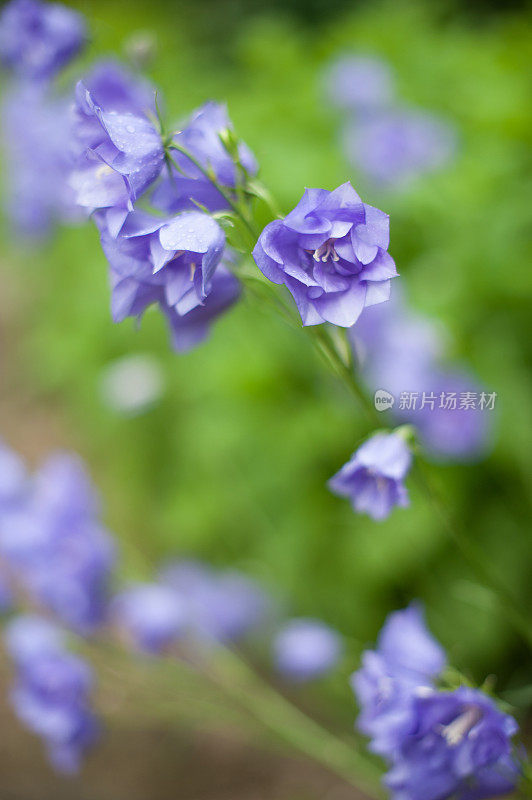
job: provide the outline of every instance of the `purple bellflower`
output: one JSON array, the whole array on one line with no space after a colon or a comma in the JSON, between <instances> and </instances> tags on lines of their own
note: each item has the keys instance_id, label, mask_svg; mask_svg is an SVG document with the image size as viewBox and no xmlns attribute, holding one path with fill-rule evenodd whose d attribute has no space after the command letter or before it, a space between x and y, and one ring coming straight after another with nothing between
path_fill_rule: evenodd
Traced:
<instances>
[{"instance_id":1,"label":"purple bellflower","mask_svg":"<svg viewBox=\"0 0 532 800\"><path fill-rule=\"evenodd\" d=\"M414 424L426 452L437 461L466 461L481 457L486 451L491 439L492 413L461 401L468 396L481 398L483 390L477 380L460 369L441 367L445 346L445 334L429 319L413 313L399 293L395 293L390 302L364 311L350 335L356 357L361 366L365 382L370 390L384 389L394 396L395 402L390 412L396 422ZM401 404L401 396L414 398Z\"/></svg>"},{"instance_id":2,"label":"purple bellflower","mask_svg":"<svg viewBox=\"0 0 532 800\"><path fill-rule=\"evenodd\" d=\"M388 616L378 638L377 647L378 652L388 664L392 667L394 674L400 674L413 679L421 684L438 676L446 665L446 655L444 650L427 628L421 606L417 603L412 603L405 609L393 612Z\"/></svg>"},{"instance_id":3,"label":"purple bellflower","mask_svg":"<svg viewBox=\"0 0 532 800\"><path fill-rule=\"evenodd\" d=\"M20 663L15 684L11 692L11 703L18 718L31 730L45 740L51 764L60 772L72 773L78 771L82 754L94 741L97 731L96 721L89 705L92 677L90 668L83 660L66 652L40 652Z\"/></svg>"},{"instance_id":4,"label":"purple bellflower","mask_svg":"<svg viewBox=\"0 0 532 800\"><path fill-rule=\"evenodd\" d=\"M421 610L415 603L404 610L390 614L382 630L375 650L363 653L362 666L352 677L352 685L361 709L357 724L360 730L371 738L370 749L384 757L390 768L384 780L395 800L444 800L451 797L457 800L479 800L506 792L514 788L518 775L518 768L512 750L511 738L517 730L515 719L497 710L492 700L479 690L462 687L454 691L439 690L435 684L445 665L445 653L426 628Z\"/></svg>"},{"instance_id":5,"label":"purple bellflower","mask_svg":"<svg viewBox=\"0 0 532 800\"><path fill-rule=\"evenodd\" d=\"M392 791L392 798L413 800L441 800L452 797L458 800L478 800L504 794L514 789L519 777L519 769L512 751L512 737L517 731L517 724L512 717L499 711L492 700L481 691L465 687L449 692L434 692L414 698L411 728L401 741L392 758L392 766L385 779L385 783Z\"/></svg>"},{"instance_id":6,"label":"purple bellflower","mask_svg":"<svg viewBox=\"0 0 532 800\"><path fill-rule=\"evenodd\" d=\"M359 513L366 513L375 520L382 520L388 517L394 506L407 506L409 501L404 479L411 465L411 452L401 433L377 433L361 445L351 458L329 482L329 488L336 494L349 498L355 511Z\"/></svg>"},{"instance_id":7,"label":"purple bellflower","mask_svg":"<svg viewBox=\"0 0 532 800\"><path fill-rule=\"evenodd\" d=\"M75 201L74 193L69 184L69 175L74 163L71 151L71 118L70 103L65 97L52 94L45 85L27 82L11 85L2 100L1 115L1 135L7 188L5 202L7 215L15 228L25 236L38 238L48 234L55 223L70 223L80 218L81 212Z\"/></svg>"},{"instance_id":8,"label":"purple bellflower","mask_svg":"<svg viewBox=\"0 0 532 800\"><path fill-rule=\"evenodd\" d=\"M41 2L37 0L12 0L4 8L0 17L0 63L21 78L34 80L49 79L68 63L82 48L86 40L86 29L83 17L75 11L60 4Z\"/></svg>"},{"instance_id":9,"label":"purple bellflower","mask_svg":"<svg viewBox=\"0 0 532 800\"><path fill-rule=\"evenodd\" d=\"M285 677L293 681L301 682L320 677L329 672L336 666L341 656L343 648L340 635L334 630L320 620L308 618L298 618L290 620L279 630L274 639L273 647L274 651L274 659L277 670Z\"/></svg>"},{"instance_id":10,"label":"purple bellflower","mask_svg":"<svg viewBox=\"0 0 532 800\"><path fill-rule=\"evenodd\" d=\"M171 219L161 219L143 212L133 212L125 221L118 236L114 238L107 228L107 220L96 219L101 229L102 246L109 262L112 291L111 307L114 321L119 322L129 316L140 317L149 305L158 303L170 326L174 348L182 353L204 340L214 319L233 304L240 294L240 286L237 280L221 262L224 252L225 235L219 225L208 215L196 210L183 213Z\"/></svg>"},{"instance_id":11,"label":"purple bellflower","mask_svg":"<svg viewBox=\"0 0 532 800\"><path fill-rule=\"evenodd\" d=\"M325 78L325 89L327 97L337 107L346 110L363 111L387 106L393 98L393 82L390 67L378 57L357 55L342 55L327 67Z\"/></svg>"},{"instance_id":12,"label":"purple bellflower","mask_svg":"<svg viewBox=\"0 0 532 800\"><path fill-rule=\"evenodd\" d=\"M128 640L139 650L152 654L157 654L168 650L184 631L186 623L186 614L184 605L174 591L162 585L154 584L137 584L126 589L113 599L111 613L117 627L123 632Z\"/></svg>"},{"instance_id":13,"label":"purple bellflower","mask_svg":"<svg viewBox=\"0 0 532 800\"><path fill-rule=\"evenodd\" d=\"M390 614L381 631L375 651L364 651L362 658L362 666L350 679L361 710L357 723L360 731L371 738L370 750L386 757L395 750L398 742L411 728L413 698L432 689L434 679L440 674L446 663L445 652L426 628L421 608L415 603L405 609Z\"/></svg>"},{"instance_id":14,"label":"purple bellflower","mask_svg":"<svg viewBox=\"0 0 532 800\"><path fill-rule=\"evenodd\" d=\"M332 191L320 189L307 189L297 206L283 219L268 224L261 234L253 252L258 267L267 278L277 284L285 284L294 298L304 325L315 325L326 321L344 327L350 327L355 323L365 307L389 300L391 279L397 275L394 262L387 250L389 243L389 219L383 212L362 202L349 182Z\"/></svg>"},{"instance_id":15,"label":"purple bellflower","mask_svg":"<svg viewBox=\"0 0 532 800\"><path fill-rule=\"evenodd\" d=\"M456 146L454 131L448 124L427 113L401 109L387 109L379 111L361 114L347 123L343 135L344 148L350 162L376 184L390 188L400 186L415 178L444 166L451 158Z\"/></svg>"},{"instance_id":16,"label":"purple bellflower","mask_svg":"<svg viewBox=\"0 0 532 800\"><path fill-rule=\"evenodd\" d=\"M12 660L18 664L28 663L44 655L52 655L60 653L65 649L65 638L64 633L57 625L43 617L31 614L18 615L9 621L3 632L4 644Z\"/></svg>"},{"instance_id":17,"label":"purple bellflower","mask_svg":"<svg viewBox=\"0 0 532 800\"><path fill-rule=\"evenodd\" d=\"M175 591L186 607L191 634L202 641L218 641L225 642L238 640L264 622L268 609L268 598L257 584L245 576L235 571L215 571L192 560L168 564L161 572L161 580Z\"/></svg>"},{"instance_id":18,"label":"purple bellflower","mask_svg":"<svg viewBox=\"0 0 532 800\"><path fill-rule=\"evenodd\" d=\"M91 212L97 209L117 208L121 210L124 217L127 209L132 210L134 201L159 177L164 161L164 150L160 134L146 113L152 110L154 101L149 102L144 83L136 89L125 73L120 73L115 67L102 65L88 80L88 85L81 81L77 84L74 130L75 148L80 152L76 169L72 172L70 183L76 194L77 203ZM105 80L106 70L110 70L112 81L108 87ZM95 86L94 91L90 89L91 83Z\"/></svg>"},{"instance_id":19,"label":"purple bellflower","mask_svg":"<svg viewBox=\"0 0 532 800\"><path fill-rule=\"evenodd\" d=\"M67 454L59 454L45 463L33 480L31 490L23 502L17 504L0 518L0 551L16 578L35 600L51 610L66 624L82 633L90 632L102 622L106 611L108 582L114 561L114 548L111 538L99 521L94 495L80 461Z\"/></svg>"},{"instance_id":20,"label":"purple bellflower","mask_svg":"<svg viewBox=\"0 0 532 800\"><path fill-rule=\"evenodd\" d=\"M141 117L148 113L156 114L155 89L151 84L135 73L131 72L118 61L110 60L102 60L94 64L90 71L83 79L83 83L90 93L93 100L99 107L111 109L120 114L130 113ZM83 116L77 120L83 123Z\"/></svg>"},{"instance_id":21,"label":"purple bellflower","mask_svg":"<svg viewBox=\"0 0 532 800\"><path fill-rule=\"evenodd\" d=\"M238 179L238 169L243 169L249 176L257 173L257 164L253 155L244 143L239 143L236 154L240 167L236 166L233 157L223 145L221 136L232 128L225 106L214 102L208 102L198 109L179 132L172 138L174 143L186 149L197 162L201 165L201 169L184 154L178 151L173 151L172 156L179 168L172 167L171 175L165 175L153 193L152 204L164 212L172 214L185 209L195 208L197 202L212 212L228 208L228 202L201 170L206 170L213 175L218 183L230 190L234 188Z\"/></svg>"}]
</instances>

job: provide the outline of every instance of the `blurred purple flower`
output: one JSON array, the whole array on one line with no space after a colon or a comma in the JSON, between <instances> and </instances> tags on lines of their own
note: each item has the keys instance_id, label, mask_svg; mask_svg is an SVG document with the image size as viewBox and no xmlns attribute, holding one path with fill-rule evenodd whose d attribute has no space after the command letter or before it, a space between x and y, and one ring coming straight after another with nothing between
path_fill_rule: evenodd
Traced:
<instances>
[{"instance_id":1,"label":"blurred purple flower","mask_svg":"<svg viewBox=\"0 0 532 800\"><path fill-rule=\"evenodd\" d=\"M153 584L136 584L126 589L115 597L112 603L111 614L116 626L125 633L128 638L137 649L153 654L161 653L168 649L183 633L186 625L186 614L184 605L173 590L163 585Z\"/></svg>"},{"instance_id":2,"label":"blurred purple flower","mask_svg":"<svg viewBox=\"0 0 532 800\"><path fill-rule=\"evenodd\" d=\"M148 93L144 83L135 86L126 72L121 73L114 64L103 65L89 77L89 85L80 80L76 88L76 102L73 132L75 142L74 147L80 154L70 178L70 183L76 194L76 203L90 211L105 208L132 209L135 201L156 179L160 173L164 162L164 152L161 137L147 114L153 107L153 101L148 104Z\"/></svg>"},{"instance_id":3,"label":"blurred purple flower","mask_svg":"<svg viewBox=\"0 0 532 800\"><path fill-rule=\"evenodd\" d=\"M87 38L85 22L82 16L75 11L60 4L41 2L37 0L12 0L4 8L0 17L0 62L19 76L34 80L50 78L67 64L83 47Z\"/></svg>"},{"instance_id":4,"label":"blurred purple flower","mask_svg":"<svg viewBox=\"0 0 532 800\"><path fill-rule=\"evenodd\" d=\"M29 481L23 461L18 455L0 440L0 514L21 500L25 495L29 486Z\"/></svg>"},{"instance_id":5,"label":"blurred purple flower","mask_svg":"<svg viewBox=\"0 0 532 800\"><path fill-rule=\"evenodd\" d=\"M25 499L0 517L0 552L17 579L34 598L55 613L66 624L83 633L90 632L102 622L106 609L109 576L114 562L114 547L111 537L98 520L94 495L79 459L67 454L59 454L45 463L35 476L31 490Z\"/></svg>"},{"instance_id":6,"label":"blurred purple flower","mask_svg":"<svg viewBox=\"0 0 532 800\"><path fill-rule=\"evenodd\" d=\"M18 231L29 237L41 237L49 233L54 224L75 221L80 218L80 210L76 204L73 190L69 184L69 175L72 168L70 104L65 97L53 95L43 86L30 83L18 83L9 87L3 99L1 110L1 135L7 187L5 203L9 219Z\"/></svg>"},{"instance_id":7,"label":"blurred purple flower","mask_svg":"<svg viewBox=\"0 0 532 800\"><path fill-rule=\"evenodd\" d=\"M416 426L427 453L438 461L471 461L485 455L491 442L492 421L489 412L466 404L462 405L461 398L467 395L480 397L484 390L475 378L462 371L437 370L427 375L419 395L435 395L436 401L433 410L430 405L406 412L398 410L398 418L407 420Z\"/></svg>"},{"instance_id":8,"label":"blurred purple flower","mask_svg":"<svg viewBox=\"0 0 532 800\"><path fill-rule=\"evenodd\" d=\"M229 189L234 188L237 180L237 169L233 157L224 146L220 137L227 131L232 131L232 126L225 105L209 101L197 110L173 138L174 143L186 149L202 168L212 173L218 183ZM226 209L228 204L225 198L199 168L185 154L173 150L172 157L179 167L179 171L173 166L169 175L165 175L153 194L152 201L155 207L167 213L175 213L182 210L196 208L197 202L211 211ZM247 173L253 175L257 173L257 166L254 156L244 143L239 143L235 154L240 164Z\"/></svg>"},{"instance_id":9,"label":"blurred purple flower","mask_svg":"<svg viewBox=\"0 0 532 800\"><path fill-rule=\"evenodd\" d=\"M483 389L475 378L458 369L445 369L440 366L445 348L444 334L431 320L412 313L400 295L395 294L389 303L365 310L350 335L354 351L361 366L366 383L371 390L384 389L394 395L396 401L390 412L396 421L415 425L425 449L434 458L441 461L465 461L481 457L489 445L492 427L490 413L460 402L465 393L481 395ZM401 395L416 395L415 404L405 403L401 409Z\"/></svg>"},{"instance_id":10,"label":"blurred purple flower","mask_svg":"<svg viewBox=\"0 0 532 800\"><path fill-rule=\"evenodd\" d=\"M161 581L172 588L184 604L192 634L202 640L227 642L238 640L265 621L269 603L264 592L254 581L235 571L214 571L197 562L185 561L167 565L161 572Z\"/></svg>"},{"instance_id":11,"label":"blurred purple flower","mask_svg":"<svg viewBox=\"0 0 532 800\"><path fill-rule=\"evenodd\" d=\"M433 171L445 165L451 159L456 147L456 137L451 125L428 113L401 109L390 109L371 113L360 114L346 124L343 134L344 147L348 158L353 165L375 183L388 187L398 186L427 172Z\"/></svg>"},{"instance_id":12,"label":"blurred purple flower","mask_svg":"<svg viewBox=\"0 0 532 800\"><path fill-rule=\"evenodd\" d=\"M343 650L342 640L338 633L320 620L309 618L298 618L287 621L276 635L273 644L275 665L279 672L288 679L295 681L305 681L319 677L330 671L337 665Z\"/></svg>"},{"instance_id":13,"label":"blurred purple flower","mask_svg":"<svg viewBox=\"0 0 532 800\"><path fill-rule=\"evenodd\" d=\"M476 800L504 794L514 789L519 777L519 768L513 755L511 738L517 731L517 724L512 717L499 711L491 698L478 690L462 687L452 692L433 692L425 697L416 697L413 703L413 723L411 729L400 743L392 758L392 767L385 780L394 797L412 800L441 800L452 797L458 800Z\"/></svg>"},{"instance_id":14,"label":"blurred purple flower","mask_svg":"<svg viewBox=\"0 0 532 800\"><path fill-rule=\"evenodd\" d=\"M373 56L351 55L346 54L335 59L328 67L325 73L325 91L328 98L335 106L345 110L355 110L360 111L387 106L393 99L393 80L390 67L381 59Z\"/></svg>"},{"instance_id":15,"label":"blurred purple flower","mask_svg":"<svg viewBox=\"0 0 532 800\"><path fill-rule=\"evenodd\" d=\"M401 433L388 433L377 433L361 445L351 458L329 482L329 488L336 494L349 498L355 511L359 513L365 513L376 520L383 520L388 516L394 506L407 506L409 501L407 491L403 481L411 465L411 452Z\"/></svg>"},{"instance_id":16,"label":"blurred purple flower","mask_svg":"<svg viewBox=\"0 0 532 800\"><path fill-rule=\"evenodd\" d=\"M262 232L252 254L259 268L268 279L277 284L285 284L293 296L305 325L315 325L326 321L348 328L355 323L364 308L388 300L390 292L390 279L397 276L395 265L387 250L389 243L389 218L382 211L364 204L349 182L332 191L320 189L307 189L297 206L284 219L271 222Z\"/></svg>"},{"instance_id":17,"label":"blurred purple flower","mask_svg":"<svg viewBox=\"0 0 532 800\"><path fill-rule=\"evenodd\" d=\"M34 661L37 657L52 655L63 652L65 645L65 637L63 632L57 625L42 617L30 614L16 616L8 622L3 633L4 642L8 653L17 664L21 664Z\"/></svg>"},{"instance_id":18,"label":"blurred purple flower","mask_svg":"<svg viewBox=\"0 0 532 800\"><path fill-rule=\"evenodd\" d=\"M92 685L91 668L82 660L70 653L58 652L35 652L33 656L19 663L16 681L10 695L11 703L19 719L31 730L45 740L50 760L58 771L69 773L77 772L84 750L93 743L97 732L96 722L89 706L89 698Z\"/></svg>"}]
</instances>

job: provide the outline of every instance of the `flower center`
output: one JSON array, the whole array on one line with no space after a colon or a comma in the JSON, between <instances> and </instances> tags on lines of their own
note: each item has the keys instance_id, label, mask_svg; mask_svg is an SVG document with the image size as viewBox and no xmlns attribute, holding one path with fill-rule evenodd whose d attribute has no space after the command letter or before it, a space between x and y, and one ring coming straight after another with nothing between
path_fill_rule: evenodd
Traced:
<instances>
[{"instance_id":1,"label":"flower center","mask_svg":"<svg viewBox=\"0 0 532 800\"><path fill-rule=\"evenodd\" d=\"M323 262L327 262L330 257L334 262L339 261L339 257L334 248L335 239L329 239L323 244L319 247L313 251L308 251L311 252L315 261L319 262L320 260Z\"/></svg>"},{"instance_id":2,"label":"flower center","mask_svg":"<svg viewBox=\"0 0 532 800\"><path fill-rule=\"evenodd\" d=\"M449 724L441 727L440 732L449 746L456 746L466 737L474 726L479 722L482 717L482 711L476 706L469 706L465 711Z\"/></svg>"}]
</instances>

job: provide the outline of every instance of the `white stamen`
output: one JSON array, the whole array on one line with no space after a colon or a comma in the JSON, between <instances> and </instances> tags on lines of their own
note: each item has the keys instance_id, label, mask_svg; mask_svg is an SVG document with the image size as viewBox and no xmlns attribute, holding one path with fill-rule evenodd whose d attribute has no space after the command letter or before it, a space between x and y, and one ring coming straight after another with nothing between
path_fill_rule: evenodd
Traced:
<instances>
[{"instance_id":1,"label":"white stamen","mask_svg":"<svg viewBox=\"0 0 532 800\"><path fill-rule=\"evenodd\" d=\"M476 706L470 706L458 717L446 726L441 726L440 733L451 747L458 745L469 733L474 726L479 722L482 717L482 711Z\"/></svg>"},{"instance_id":2,"label":"white stamen","mask_svg":"<svg viewBox=\"0 0 532 800\"><path fill-rule=\"evenodd\" d=\"M320 260L324 263L328 261L330 257L334 262L339 261L339 257L334 248L334 239L329 239L329 240L313 251L313 257L315 261L319 262Z\"/></svg>"}]
</instances>

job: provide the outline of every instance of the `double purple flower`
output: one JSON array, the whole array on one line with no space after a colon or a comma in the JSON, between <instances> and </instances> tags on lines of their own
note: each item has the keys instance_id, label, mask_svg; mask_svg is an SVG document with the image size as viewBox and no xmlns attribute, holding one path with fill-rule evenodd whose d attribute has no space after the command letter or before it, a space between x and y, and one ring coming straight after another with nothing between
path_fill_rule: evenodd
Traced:
<instances>
[{"instance_id":1,"label":"double purple flower","mask_svg":"<svg viewBox=\"0 0 532 800\"><path fill-rule=\"evenodd\" d=\"M304 325L315 325L326 321L344 327L350 327L355 323L364 308L388 300L390 293L390 279L397 275L394 262L387 250L389 243L389 217L381 211L362 202L350 183L345 183L333 191L318 189L307 189L297 206L282 220L276 220L265 227L254 249L253 255L258 267L268 279L277 284L284 284L294 297Z\"/></svg>"},{"instance_id":2,"label":"double purple flower","mask_svg":"<svg viewBox=\"0 0 532 800\"><path fill-rule=\"evenodd\" d=\"M240 293L239 282L221 262L224 252L225 236L219 225L208 215L196 210L183 213L171 219L162 219L143 212L134 212L127 217L118 236L114 238L107 225L107 218L97 217L103 249L109 261L112 292L111 306L113 318L117 323L129 316L140 317L149 305L157 303L167 318L175 350L186 351L207 337L211 322L235 302Z\"/></svg>"},{"instance_id":3,"label":"double purple flower","mask_svg":"<svg viewBox=\"0 0 532 800\"><path fill-rule=\"evenodd\" d=\"M145 97L133 95L125 108L121 108L124 89L120 84L114 89L103 85L103 91L99 90L99 84L93 90L83 82L79 82L76 89L76 119L74 127L74 135L80 150L78 168L72 173L71 184L76 192L77 203L91 212L97 209L112 207L132 210L134 202L156 179L161 171L164 160L164 149L160 134L146 114L153 108L154 100L144 106Z\"/></svg>"},{"instance_id":4,"label":"double purple flower","mask_svg":"<svg viewBox=\"0 0 532 800\"><path fill-rule=\"evenodd\" d=\"M349 498L355 511L359 513L365 513L376 520L383 520L388 516L394 506L408 506L408 494L404 483L404 479L409 470L412 458L410 450L401 432L388 433L377 433L360 446L351 458L329 482L329 488L335 493Z\"/></svg>"}]
</instances>

